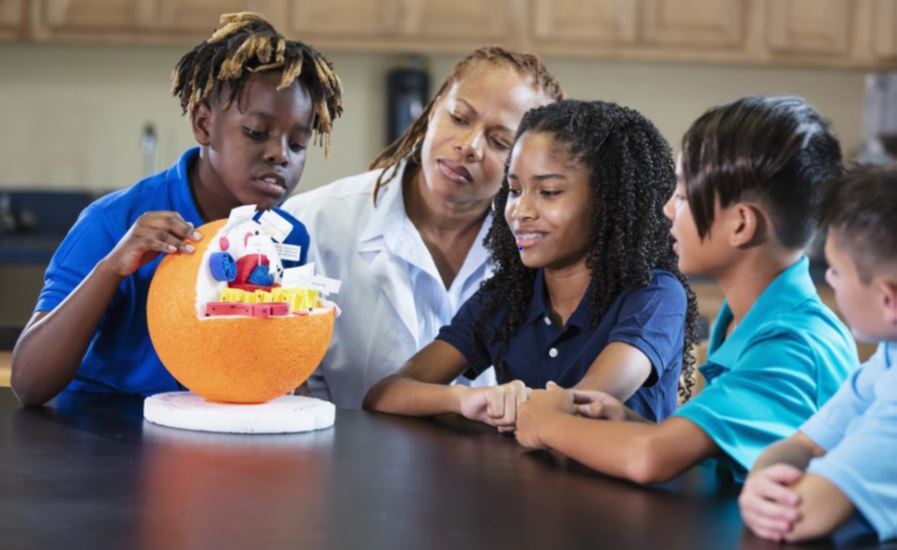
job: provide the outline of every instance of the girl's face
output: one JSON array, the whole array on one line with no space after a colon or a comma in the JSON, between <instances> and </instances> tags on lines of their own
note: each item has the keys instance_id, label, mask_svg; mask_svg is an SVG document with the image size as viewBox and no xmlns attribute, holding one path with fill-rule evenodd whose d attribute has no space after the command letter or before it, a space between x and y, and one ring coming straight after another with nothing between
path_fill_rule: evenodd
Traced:
<instances>
[{"instance_id":1,"label":"girl's face","mask_svg":"<svg viewBox=\"0 0 897 550\"><path fill-rule=\"evenodd\" d=\"M298 83L277 91L281 76L280 72L255 73L246 83L239 102L235 100L225 111L218 106L211 107L205 143L197 137L201 144L207 145L209 163L220 184L216 187L227 201L234 205L257 204L261 208L269 208L277 205L287 198L297 184L303 172L306 159L306 149L311 135L313 120L313 105L308 92Z\"/></svg>"},{"instance_id":2,"label":"girl's face","mask_svg":"<svg viewBox=\"0 0 897 550\"><path fill-rule=\"evenodd\" d=\"M424 181L430 192L442 200L460 205L488 203L499 190L505 165L519 123L526 111L548 102L547 98L532 87L529 76L523 76L514 68L505 64L486 62L479 62L467 69L459 80L452 84L433 106L422 146L421 157Z\"/></svg>"},{"instance_id":3,"label":"girl's face","mask_svg":"<svg viewBox=\"0 0 897 550\"><path fill-rule=\"evenodd\" d=\"M664 207L664 214L672 221L671 233L675 241L673 247L678 256L678 268L683 274L703 276L714 278L726 267L731 251L726 244L719 227L724 217L718 208L716 212L710 232L701 240L693 215L687 200L686 186L682 174L680 157L677 161L677 183L675 191Z\"/></svg>"},{"instance_id":4,"label":"girl's face","mask_svg":"<svg viewBox=\"0 0 897 550\"><path fill-rule=\"evenodd\" d=\"M542 132L526 132L517 140L512 153L508 173L509 194L504 216L515 237L522 263L529 268L562 269L584 263L590 234L590 219L593 212L589 170L571 159L565 148L556 144L552 135Z\"/></svg>"}]
</instances>

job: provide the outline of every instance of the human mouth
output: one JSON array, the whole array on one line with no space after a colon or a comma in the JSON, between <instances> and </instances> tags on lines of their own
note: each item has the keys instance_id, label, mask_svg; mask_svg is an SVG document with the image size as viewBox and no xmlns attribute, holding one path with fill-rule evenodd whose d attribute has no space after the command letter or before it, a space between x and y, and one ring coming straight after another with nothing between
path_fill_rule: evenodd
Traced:
<instances>
[{"instance_id":1,"label":"human mouth","mask_svg":"<svg viewBox=\"0 0 897 550\"><path fill-rule=\"evenodd\" d=\"M542 241L547 236L547 232L531 231L519 231L514 233L516 242L518 249L522 250L536 245Z\"/></svg>"},{"instance_id":2,"label":"human mouth","mask_svg":"<svg viewBox=\"0 0 897 550\"><path fill-rule=\"evenodd\" d=\"M280 196L286 193L287 189L286 183L283 177L277 174L269 173L254 178L258 188L266 194Z\"/></svg>"},{"instance_id":3,"label":"human mouth","mask_svg":"<svg viewBox=\"0 0 897 550\"><path fill-rule=\"evenodd\" d=\"M473 178L467 169L461 165L450 161L442 160L437 160L437 166L440 172L446 177L452 181L463 184L473 183Z\"/></svg>"}]
</instances>

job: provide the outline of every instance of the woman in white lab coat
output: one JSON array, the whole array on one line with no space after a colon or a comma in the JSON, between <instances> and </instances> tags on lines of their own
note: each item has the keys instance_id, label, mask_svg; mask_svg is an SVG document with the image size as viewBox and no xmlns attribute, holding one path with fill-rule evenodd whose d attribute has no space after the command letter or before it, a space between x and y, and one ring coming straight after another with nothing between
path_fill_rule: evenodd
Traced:
<instances>
[{"instance_id":1,"label":"woman in white lab coat","mask_svg":"<svg viewBox=\"0 0 897 550\"><path fill-rule=\"evenodd\" d=\"M309 255L319 274L343 280L336 301L343 310L335 325L334 338L321 365L307 383L310 395L330 400L339 407L359 408L367 389L394 371L431 340L489 275L488 256L482 244L492 220L490 205L498 189L518 124L526 110L564 98L562 89L538 57L494 47L480 48L457 63L419 118L372 162L372 171L346 178L289 199L283 207L306 224L312 239ZM490 370L474 383L483 384L495 382Z\"/></svg>"}]
</instances>

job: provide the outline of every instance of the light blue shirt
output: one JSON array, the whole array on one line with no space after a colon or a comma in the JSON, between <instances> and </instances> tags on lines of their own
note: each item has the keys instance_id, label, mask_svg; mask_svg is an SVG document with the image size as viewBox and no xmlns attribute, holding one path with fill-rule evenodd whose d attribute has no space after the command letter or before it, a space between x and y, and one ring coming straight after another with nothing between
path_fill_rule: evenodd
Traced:
<instances>
[{"instance_id":1,"label":"light blue shirt","mask_svg":"<svg viewBox=\"0 0 897 550\"><path fill-rule=\"evenodd\" d=\"M763 292L728 338L724 336L733 318L728 304L724 302L711 334L707 363L700 368L706 380L706 387L676 413L698 425L725 454L723 463L739 483L764 448L776 441L791 435L831 397L858 362L855 343L848 329L819 298L809 274L807 257L803 257L781 273Z\"/></svg>"},{"instance_id":2,"label":"light blue shirt","mask_svg":"<svg viewBox=\"0 0 897 550\"><path fill-rule=\"evenodd\" d=\"M825 455L812 461L807 471L825 478L839 488L875 529L882 541L897 538L897 366L897 342L881 343L875 354L855 372L824 407L800 428L803 432L826 451Z\"/></svg>"}]
</instances>

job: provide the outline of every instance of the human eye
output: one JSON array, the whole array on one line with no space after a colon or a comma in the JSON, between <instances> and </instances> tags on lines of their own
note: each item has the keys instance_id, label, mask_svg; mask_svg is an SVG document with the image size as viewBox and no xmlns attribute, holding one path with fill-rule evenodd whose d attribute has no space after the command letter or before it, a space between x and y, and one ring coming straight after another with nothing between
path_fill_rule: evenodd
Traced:
<instances>
[{"instance_id":1,"label":"human eye","mask_svg":"<svg viewBox=\"0 0 897 550\"><path fill-rule=\"evenodd\" d=\"M505 151L510 150L511 146L507 141L496 137L489 137L490 141L495 148L499 150Z\"/></svg>"},{"instance_id":2,"label":"human eye","mask_svg":"<svg viewBox=\"0 0 897 550\"><path fill-rule=\"evenodd\" d=\"M561 190L551 189L542 189L540 192L541 195L548 198L552 198L557 196L561 194Z\"/></svg>"},{"instance_id":3,"label":"human eye","mask_svg":"<svg viewBox=\"0 0 897 550\"><path fill-rule=\"evenodd\" d=\"M459 125L466 125L467 123L466 119L460 115L453 112L449 111L449 115L452 121L455 123Z\"/></svg>"},{"instance_id":4,"label":"human eye","mask_svg":"<svg viewBox=\"0 0 897 550\"><path fill-rule=\"evenodd\" d=\"M244 134L251 139L257 141L261 141L267 138L267 132L263 131L256 130L250 127L244 126L243 129Z\"/></svg>"},{"instance_id":5,"label":"human eye","mask_svg":"<svg viewBox=\"0 0 897 550\"><path fill-rule=\"evenodd\" d=\"M512 186L508 188L508 192L509 196L514 198L519 197L519 196L521 192L518 188Z\"/></svg>"},{"instance_id":6,"label":"human eye","mask_svg":"<svg viewBox=\"0 0 897 550\"><path fill-rule=\"evenodd\" d=\"M289 146L291 150L295 153L297 153L303 150L307 147L303 144L299 142L295 141L290 141Z\"/></svg>"}]
</instances>

